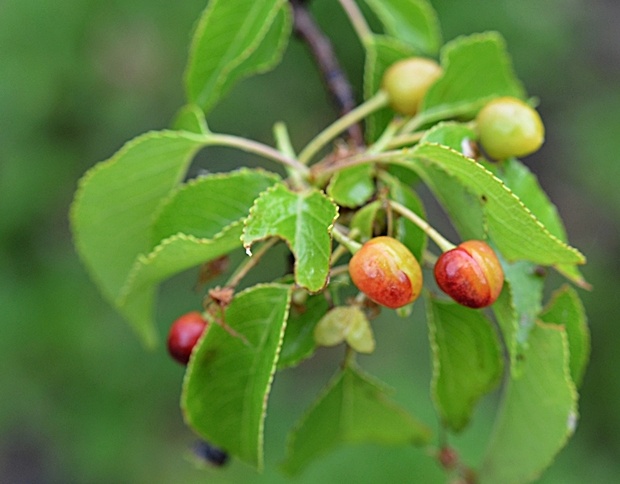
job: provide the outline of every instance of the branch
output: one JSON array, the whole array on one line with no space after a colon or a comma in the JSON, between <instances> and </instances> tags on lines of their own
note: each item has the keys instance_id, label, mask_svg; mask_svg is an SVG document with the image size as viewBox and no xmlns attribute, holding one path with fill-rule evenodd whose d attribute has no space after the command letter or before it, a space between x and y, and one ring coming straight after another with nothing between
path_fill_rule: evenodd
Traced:
<instances>
[{"instance_id":1,"label":"branch","mask_svg":"<svg viewBox=\"0 0 620 484\"><path fill-rule=\"evenodd\" d=\"M307 44L317 64L326 87L339 111L339 115L344 115L353 109L356 105L351 86L335 55L331 42L320 29L314 20L303 0L290 0L293 9L295 34ZM355 145L360 146L364 144L362 129L359 123L348 127L348 135Z\"/></svg>"}]
</instances>

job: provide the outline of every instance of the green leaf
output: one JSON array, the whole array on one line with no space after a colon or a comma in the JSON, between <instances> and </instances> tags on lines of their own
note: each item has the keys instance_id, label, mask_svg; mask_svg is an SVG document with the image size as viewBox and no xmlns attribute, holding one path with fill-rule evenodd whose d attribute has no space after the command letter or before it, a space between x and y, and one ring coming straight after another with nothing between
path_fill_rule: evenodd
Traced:
<instances>
[{"instance_id":1,"label":"green leaf","mask_svg":"<svg viewBox=\"0 0 620 484\"><path fill-rule=\"evenodd\" d=\"M544 285L544 277L538 273L536 265L526 261L518 261L514 263L508 263L501 261L505 277L504 289L496 302L492 307L502 333L510 358L510 368L512 376L516 378L521 374L522 364L524 353L528 345L529 334L535 326L542 304Z\"/></svg>"},{"instance_id":2,"label":"green leaf","mask_svg":"<svg viewBox=\"0 0 620 484\"><path fill-rule=\"evenodd\" d=\"M590 354L590 336L584 307L576 291L569 286L565 285L554 293L551 299L540 315L541 320L550 324L562 325L567 335L570 352L570 371L572 379L576 386L580 386Z\"/></svg>"},{"instance_id":3,"label":"green leaf","mask_svg":"<svg viewBox=\"0 0 620 484\"><path fill-rule=\"evenodd\" d=\"M475 131L466 124L454 122L441 122L429 129L420 141L420 143L426 142L439 144L450 148L461 153L465 156L472 158L471 154L467 153L471 151L470 144L476 141L478 137Z\"/></svg>"},{"instance_id":4,"label":"green leaf","mask_svg":"<svg viewBox=\"0 0 620 484\"><path fill-rule=\"evenodd\" d=\"M290 286L270 284L256 286L237 294L225 312L223 320L233 331L228 331L216 323L212 323L192 354L183 383L181 405L186 422L202 437L260 470L263 465L263 438L266 407L285 328L290 300Z\"/></svg>"},{"instance_id":5,"label":"green leaf","mask_svg":"<svg viewBox=\"0 0 620 484\"><path fill-rule=\"evenodd\" d=\"M288 474L296 474L314 460L340 445L371 442L386 445L424 445L430 441L430 432L425 426L414 419L402 408L387 398L384 388L354 367L347 367L338 373L309 411L301 420L294 431L290 434L287 457L283 467Z\"/></svg>"},{"instance_id":6,"label":"green leaf","mask_svg":"<svg viewBox=\"0 0 620 484\"><path fill-rule=\"evenodd\" d=\"M187 104L178 111L173 121L172 125L173 129L178 130L186 131L198 134L207 134L209 131L203 112L200 107L194 104Z\"/></svg>"},{"instance_id":7,"label":"green leaf","mask_svg":"<svg viewBox=\"0 0 620 484\"><path fill-rule=\"evenodd\" d=\"M313 333L316 325L321 318L329 309L329 305L323 294L310 296L302 307L292 306L289 316L283 343L278 363L278 368L294 367L314 353L316 345Z\"/></svg>"},{"instance_id":8,"label":"green leaf","mask_svg":"<svg viewBox=\"0 0 620 484\"><path fill-rule=\"evenodd\" d=\"M150 132L129 142L109 159L98 164L86 173L80 182L71 210L71 224L76 247L85 265L107 299L114 305L138 254L147 252L151 246L151 230L154 217L164 199L182 178L193 156L204 144L203 138L186 132ZM152 304L153 294L144 294L140 301L136 300L134 310L148 312ZM152 330L134 323L134 327L146 343L153 344L155 337Z\"/></svg>"},{"instance_id":9,"label":"green leaf","mask_svg":"<svg viewBox=\"0 0 620 484\"><path fill-rule=\"evenodd\" d=\"M436 54L441 44L441 32L436 13L430 3L425 0L365 0L370 7L381 21L387 33L401 41L407 43L420 52L427 54Z\"/></svg>"},{"instance_id":10,"label":"green leaf","mask_svg":"<svg viewBox=\"0 0 620 484\"><path fill-rule=\"evenodd\" d=\"M482 312L465 307L452 302L446 302L428 298L428 318L430 343L433 351L433 369L432 392L433 400L444 425L456 433L463 430L469 422L475 406L480 398L496 387L502 376L503 364L500 342L491 324Z\"/></svg>"},{"instance_id":11,"label":"green leaf","mask_svg":"<svg viewBox=\"0 0 620 484\"><path fill-rule=\"evenodd\" d=\"M231 224L247 217L256 198L263 192L281 179L278 175L261 169L242 169L231 172L201 176L190 181L176 190L167 200L154 224L153 239L156 244L170 236L180 233L206 239L213 238Z\"/></svg>"},{"instance_id":12,"label":"green leaf","mask_svg":"<svg viewBox=\"0 0 620 484\"><path fill-rule=\"evenodd\" d=\"M394 235L399 240L411 251L418 261L422 261L424 252L427 246L427 235L418 226L409 220L403 217L397 217L394 224ZM422 202L415 191L387 173L383 173L381 179L389 188L389 198L403 205L424 219L426 219L425 211Z\"/></svg>"},{"instance_id":13,"label":"green leaf","mask_svg":"<svg viewBox=\"0 0 620 484\"><path fill-rule=\"evenodd\" d=\"M359 239L362 241L366 241L373 237L376 219L378 212L382 207L382 203L379 199L370 203L356 211L351 220L350 227L351 230L357 230L359 234Z\"/></svg>"},{"instance_id":14,"label":"green leaf","mask_svg":"<svg viewBox=\"0 0 620 484\"><path fill-rule=\"evenodd\" d=\"M508 159L497 165L491 165L491 169L497 167L494 172L521 200L528 208L545 226L551 233L563 242L567 242L567 234L563 223L555 205L550 200L541 187L536 177L523 163L515 159ZM558 271L562 273L575 283L583 287L590 287L577 268L573 265L562 264L557 266Z\"/></svg>"},{"instance_id":15,"label":"green leaf","mask_svg":"<svg viewBox=\"0 0 620 484\"><path fill-rule=\"evenodd\" d=\"M445 44L441 52L441 63L445 73L428 91L421 105L421 111L427 117L439 117L473 116L492 98L500 96L510 96L522 98L526 95L522 85L515 75L510 58L506 51L504 39L497 32L488 32L458 38Z\"/></svg>"},{"instance_id":16,"label":"green leaf","mask_svg":"<svg viewBox=\"0 0 620 484\"><path fill-rule=\"evenodd\" d=\"M580 264L585 262L584 256L577 250L569 246L550 233L544 226L501 181L473 159L466 158L462 154L445 147L428 143L423 143L406 152L407 161L394 160L413 168L423 179L431 178L425 170L426 166L437 166L452 176L481 202L484 216L485 230L504 257L509 260L528 260L541 265L570 264ZM432 189L443 191L444 187L429 184ZM466 211L460 216L467 217Z\"/></svg>"},{"instance_id":17,"label":"green leaf","mask_svg":"<svg viewBox=\"0 0 620 484\"><path fill-rule=\"evenodd\" d=\"M402 59L416 55L417 51L407 44L392 37L376 35L373 35L365 44L366 55L364 71L364 96L366 100L376 94L380 87L385 70L394 63ZM366 120L366 137L369 143L375 141L387 126L394 116L394 111L388 107L377 111L368 116Z\"/></svg>"},{"instance_id":18,"label":"green leaf","mask_svg":"<svg viewBox=\"0 0 620 484\"><path fill-rule=\"evenodd\" d=\"M448 214L452 223L463 240L472 239L485 239L485 227L482 201L457 178L440 165L426 165L420 173L425 182L429 186ZM465 125L454 123L440 123L429 130L419 143L437 143L461 152L464 141L471 139L472 133Z\"/></svg>"},{"instance_id":19,"label":"green leaf","mask_svg":"<svg viewBox=\"0 0 620 484\"><path fill-rule=\"evenodd\" d=\"M524 355L522 374L517 378L513 377L508 383L497 423L479 474L481 484L532 482L550 463L575 430L577 419L577 394L569 372L569 350L566 332L562 327L538 323L536 327L531 331L527 350Z\"/></svg>"},{"instance_id":20,"label":"green leaf","mask_svg":"<svg viewBox=\"0 0 620 484\"><path fill-rule=\"evenodd\" d=\"M375 191L374 176L374 166L367 164L344 169L338 172L333 176L327 188L327 194L339 205L352 208L362 205L372 197Z\"/></svg>"},{"instance_id":21,"label":"green leaf","mask_svg":"<svg viewBox=\"0 0 620 484\"><path fill-rule=\"evenodd\" d=\"M253 243L271 236L279 237L285 240L295 257L295 281L310 292L317 292L326 285L329 271L329 263L331 252L331 230L338 215L338 208L321 191L309 190L302 192L292 192L281 184L277 184L262 194L256 201L245 224L242 241L248 251Z\"/></svg>"},{"instance_id":22,"label":"green leaf","mask_svg":"<svg viewBox=\"0 0 620 484\"><path fill-rule=\"evenodd\" d=\"M288 3L284 0L211 0L198 23L191 45L189 61L185 73L185 82L188 102L197 104L206 112L242 78L271 69L280 61L290 33L292 21Z\"/></svg>"},{"instance_id":23,"label":"green leaf","mask_svg":"<svg viewBox=\"0 0 620 484\"><path fill-rule=\"evenodd\" d=\"M248 214L256 196L280 179L277 175L261 170L242 169L231 173L209 175L192 180L172 193L165 202L153 227L153 239L157 245L147 252L138 256L116 301L118 309L138 328L144 333L153 332L152 307L136 305L136 301L153 291L156 284L177 273L221 256L241 247L242 221Z\"/></svg>"}]
</instances>

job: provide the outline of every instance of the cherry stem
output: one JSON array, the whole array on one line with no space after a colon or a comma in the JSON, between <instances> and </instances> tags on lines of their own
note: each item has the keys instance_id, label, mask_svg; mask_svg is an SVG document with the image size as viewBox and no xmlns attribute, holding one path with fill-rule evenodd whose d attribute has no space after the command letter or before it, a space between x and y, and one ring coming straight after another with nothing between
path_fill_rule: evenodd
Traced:
<instances>
[{"instance_id":1,"label":"cherry stem","mask_svg":"<svg viewBox=\"0 0 620 484\"><path fill-rule=\"evenodd\" d=\"M371 41L373 34L357 4L352 0L338 0L347 15L358 37L362 43L366 45Z\"/></svg>"},{"instance_id":2,"label":"cherry stem","mask_svg":"<svg viewBox=\"0 0 620 484\"><path fill-rule=\"evenodd\" d=\"M301 163L297 159L288 156L269 146L259 142L232 135L218 134L209 133L205 135L205 146L215 145L233 147L251 153L256 154L264 158L278 162L289 168L293 169L305 177L309 175L309 171L308 167Z\"/></svg>"},{"instance_id":3,"label":"cherry stem","mask_svg":"<svg viewBox=\"0 0 620 484\"><path fill-rule=\"evenodd\" d=\"M334 239L343 246L347 249L353 254L357 252L363 245L351 239L335 226L334 226L332 230L332 234Z\"/></svg>"},{"instance_id":4,"label":"cherry stem","mask_svg":"<svg viewBox=\"0 0 620 484\"><path fill-rule=\"evenodd\" d=\"M350 126L356 123L375 111L388 105L388 95L383 91L378 91L375 95L346 114L327 127L308 143L306 147L301 152L298 160L306 166L316 154L331 141Z\"/></svg>"},{"instance_id":5,"label":"cherry stem","mask_svg":"<svg viewBox=\"0 0 620 484\"><path fill-rule=\"evenodd\" d=\"M225 287L235 288L251 269L256 266L264 254L280 240L276 238L272 238L261 245L259 249L253 253L250 257L245 258L228 280L225 285Z\"/></svg>"},{"instance_id":6,"label":"cherry stem","mask_svg":"<svg viewBox=\"0 0 620 484\"><path fill-rule=\"evenodd\" d=\"M391 208L415 224L430 237L443 252L445 252L454 249L456 246L450 242L438 232L425 220L406 207L397 202L391 200L387 200Z\"/></svg>"}]
</instances>

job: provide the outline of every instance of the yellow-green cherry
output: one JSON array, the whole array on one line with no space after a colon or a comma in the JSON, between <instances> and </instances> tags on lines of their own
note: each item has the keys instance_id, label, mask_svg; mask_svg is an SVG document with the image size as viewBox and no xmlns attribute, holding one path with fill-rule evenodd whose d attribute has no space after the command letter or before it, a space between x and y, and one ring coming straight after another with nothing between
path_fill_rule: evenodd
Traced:
<instances>
[{"instance_id":1,"label":"yellow-green cherry","mask_svg":"<svg viewBox=\"0 0 620 484\"><path fill-rule=\"evenodd\" d=\"M423 281L421 268L417 260L405 245L391 237L381 236L372 239L367 242L354 254L349 263L349 272L352 280L356 287L372 300L381 305L395 309L411 303L419 296Z\"/></svg>"},{"instance_id":2,"label":"yellow-green cherry","mask_svg":"<svg viewBox=\"0 0 620 484\"><path fill-rule=\"evenodd\" d=\"M433 60L421 57L412 57L396 62L389 67L384 74L382 81L382 89L387 93L391 107L396 111L402 114L409 115L414 115L418 110L421 102L428 90L443 73L442 68Z\"/></svg>"},{"instance_id":3,"label":"yellow-green cherry","mask_svg":"<svg viewBox=\"0 0 620 484\"><path fill-rule=\"evenodd\" d=\"M510 97L501 97L491 101L480 110L476 118L481 144L485 151L491 158L500 160L512 157L522 157L535 152L540 148L544 141L544 125L537 111L522 100Z\"/></svg>"},{"instance_id":4,"label":"yellow-green cherry","mask_svg":"<svg viewBox=\"0 0 620 484\"><path fill-rule=\"evenodd\" d=\"M434 268L435 279L439 287L443 291L459 304L472 308L480 308L488 306L494 303L500 295L503 286L504 276L501 265L493 249L483 241L475 240L469 240L448 251L444 252L438 259Z\"/></svg>"}]
</instances>

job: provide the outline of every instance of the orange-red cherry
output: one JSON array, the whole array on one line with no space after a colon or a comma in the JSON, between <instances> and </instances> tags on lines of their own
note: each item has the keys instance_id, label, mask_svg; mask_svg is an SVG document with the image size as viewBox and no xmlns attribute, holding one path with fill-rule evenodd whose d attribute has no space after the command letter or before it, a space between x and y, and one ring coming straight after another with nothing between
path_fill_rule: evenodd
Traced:
<instances>
[{"instance_id":1,"label":"orange-red cherry","mask_svg":"<svg viewBox=\"0 0 620 484\"><path fill-rule=\"evenodd\" d=\"M187 364L190 358L191 353L198 340L207 327L207 323L199 311L195 311L184 314L174 321L169 331L167 343L169 354L176 360L182 364Z\"/></svg>"},{"instance_id":2,"label":"orange-red cherry","mask_svg":"<svg viewBox=\"0 0 620 484\"><path fill-rule=\"evenodd\" d=\"M437 284L442 290L458 303L471 308L480 308L488 306L494 303L500 295L503 286L504 276L501 265L494 251L484 241L471 240L462 243L455 248L445 252L438 258L434 268L434 273Z\"/></svg>"},{"instance_id":3,"label":"orange-red cherry","mask_svg":"<svg viewBox=\"0 0 620 484\"><path fill-rule=\"evenodd\" d=\"M381 305L395 309L406 305L412 302L419 296L422 286L422 273L419 263L407 247L397 240L386 236L381 236L372 239L365 243L352 257L349 264L349 272L354 285L372 300Z\"/></svg>"}]
</instances>

